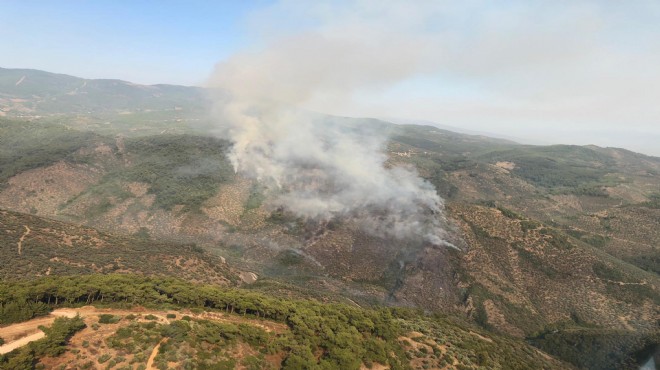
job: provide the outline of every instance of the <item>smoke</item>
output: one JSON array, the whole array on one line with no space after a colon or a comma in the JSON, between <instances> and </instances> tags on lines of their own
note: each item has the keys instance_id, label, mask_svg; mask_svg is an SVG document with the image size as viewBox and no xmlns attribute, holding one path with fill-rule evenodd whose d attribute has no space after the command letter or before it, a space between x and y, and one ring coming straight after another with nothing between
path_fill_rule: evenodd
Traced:
<instances>
[{"instance_id":1,"label":"smoke","mask_svg":"<svg viewBox=\"0 0 660 370\"><path fill-rule=\"evenodd\" d=\"M361 16L350 15L344 9L312 6L306 9L307 15L316 14L313 26L279 33L264 31L260 48L237 54L218 64L210 81L211 86L223 92L216 105L220 132L234 143L229 157L237 172L260 181L271 191L271 207L283 207L299 216L315 220L350 219L372 234L407 239L422 239L440 246L446 236L442 214L443 202L431 184L421 179L413 168L386 166L387 157L385 153L387 140L383 127L368 120L347 120L311 113L310 109L324 111L326 107L350 103L355 94L383 88L425 71L430 61L428 45L418 32L411 31L422 24L406 21L413 11L420 20L419 8L402 6L395 9L368 2L369 6L355 9Z\"/></svg>"}]
</instances>

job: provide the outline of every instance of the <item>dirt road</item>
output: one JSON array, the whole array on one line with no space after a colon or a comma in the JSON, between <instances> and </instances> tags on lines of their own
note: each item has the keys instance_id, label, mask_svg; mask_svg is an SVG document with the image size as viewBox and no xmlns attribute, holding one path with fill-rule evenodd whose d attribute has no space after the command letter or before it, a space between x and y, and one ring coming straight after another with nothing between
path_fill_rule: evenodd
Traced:
<instances>
[{"instance_id":1,"label":"dirt road","mask_svg":"<svg viewBox=\"0 0 660 370\"><path fill-rule=\"evenodd\" d=\"M0 347L0 355L8 353L29 343L45 337L45 332L39 331L35 333L11 342L7 344Z\"/></svg>"},{"instance_id":2,"label":"dirt road","mask_svg":"<svg viewBox=\"0 0 660 370\"><path fill-rule=\"evenodd\" d=\"M40 326L50 326L57 317L74 317L76 314L76 310L70 309L62 309L54 311L49 315L24 322L10 325L5 327L0 327L0 337L4 339L7 344L0 346L0 354L4 354L21 347L31 342L44 337L46 334L39 329Z\"/></svg>"}]
</instances>

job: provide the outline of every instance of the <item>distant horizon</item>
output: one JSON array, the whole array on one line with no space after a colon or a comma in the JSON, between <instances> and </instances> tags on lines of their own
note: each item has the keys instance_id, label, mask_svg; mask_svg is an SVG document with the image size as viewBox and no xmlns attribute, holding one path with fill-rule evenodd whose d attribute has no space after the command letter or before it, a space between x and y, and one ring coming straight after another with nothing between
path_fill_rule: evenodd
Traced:
<instances>
[{"instance_id":1,"label":"distant horizon","mask_svg":"<svg viewBox=\"0 0 660 370\"><path fill-rule=\"evenodd\" d=\"M660 150L655 154L622 146L610 145L600 145L592 143L545 142L535 139L518 137L502 133L465 128L460 127L449 124L436 122L428 120L416 120L403 117L351 116L344 116L350 118L372 118L396 124L404 124L426 125L468 135L482 136L511 141L521 145L547 146L554 145L562 145L597 146L603 148L607 148L622 149L657 158L660 158ZM106 78L90 78L74 75L67 73L62 73L31 68L19 68L0 66L0 69L30 70L68 76L88 80L116 80L137 85L167 85L188 87L195 88L206 88L202 86L192 85L184 85L165 83L143 84L117 78L108 77Z\"/></svg>"},{"instance_id":2,"label":"distant horizon","mask_svg":"<svg viewBox=\"0 0 660 370\"><path fill-rule=\"evenodd\" d=\"M656 154L636 150L620 146L607 146L590 143L543 142L535 139L518 137L496 132L484 131L467 128L463 128L449 124L435 122L428 120L416 120L403 117L351 116L344 116L350 118L370 118L403 125L408 124L433 126L434 127L468 135L482 136L511 141L521 145L547 146L554 145L568 145L589 146L593 145L603 148L607 148L622 149L653 157L660 158L660 151ZM166 83L143 84L123 79L110 77L98 78L90 78L64 73L43 70L32 68L19 68L0 66L0 69L27 70L63 75L88 80L117 80L136 85L150 86L153 85L163 85L180 86L194 88L205 88L204 86L194 85L185 85Z\"/></svg>"},{"instance_id":3,"label":"distant horizon","mask_svg":"<svg viewBox=\"0 0 660 370\"><path fill-rule=\"evenodd\" d=\"M37 1L0 3L0 14L4 14L0 35L8 44L0 52L0 58L7 67L50 71L92 79L118 79L140 84L167 84L187 86L262 86L262 94L285 99L287 104L329 114L358 117L404 117L411 120L425 120L481 132L495 132L524 141L620 147L660 157L660 53L656 37L660 34L660 4L648 1L622 3L584 0L567 3L550 1L528 2L518 0L508 1L424 2L347 0L308 2L297 0L259 0L240 2L115 2L61 2Z\"/></svg>"}]
</instances>

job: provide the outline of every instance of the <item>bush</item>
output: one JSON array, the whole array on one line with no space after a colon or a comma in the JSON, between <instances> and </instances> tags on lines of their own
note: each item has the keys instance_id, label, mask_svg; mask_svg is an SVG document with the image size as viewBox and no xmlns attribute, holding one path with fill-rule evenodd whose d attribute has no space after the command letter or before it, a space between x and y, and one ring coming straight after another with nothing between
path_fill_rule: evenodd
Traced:
<instances>
[{"instance_id":1,"label":"bush","mask_svg":"<svg viewBox=\"0 0 660 370\"><path fill-rule=\"evenodd\" d=\"M108 361L112 356L109 354L102 354L98 359L98 363L101 364L102 364Z\"/></svg>"},{"instance_id":2,"label":"bush","mask_svg":"<svg viewBox=\"0 0 660 370\"><path fill-rule=\"evenodd\" d=\"M100 315L99 316L99 323L104 324L113 324L119 322L121 319L121 317L110 314L102 314Z\"/></svg>"}]
</instances>

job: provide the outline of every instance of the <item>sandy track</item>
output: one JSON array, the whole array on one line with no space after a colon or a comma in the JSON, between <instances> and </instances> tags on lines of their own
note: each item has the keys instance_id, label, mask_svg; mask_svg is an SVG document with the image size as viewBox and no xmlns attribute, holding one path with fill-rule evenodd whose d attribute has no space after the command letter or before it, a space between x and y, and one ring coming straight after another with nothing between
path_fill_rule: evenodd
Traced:
<instances>
[{"instance_id":1,"label":"sandy track","mask_svg":"<svg viewBox=\"0 0 660 370\"><path fill-rule=\"evenodd\" d=\"M22 244L26 236L30 234L31 230L27 225L24 225L25 229L26 229L25 233L21 236L17 244L18 250L18 254L21 255L22 253Z\"/></svg>"},{"instance_id":2,"label":"sandy track","mask_svg":"<svg viewBox=\"0 0 660 370\"><path fill-rule=\"evenodd\" d=\"M37 328L42 325L46 326L51 325L55 317L48 316L31 320L26 322L9 325L9 326L0 328L0 335L6 342L10 342L18 339L27 335L32 334L38 331L41 331Z\"/></svg>"},{"instance_id":3,"label":"sandy track","mask_svg":"<svg viewBox=\"0 0 660 370\"><path fill-rule=\"evenodd\" d=\"M163 338L154 348L147 362L146 368L147 370L155 368L154 367L154 360L158 353L158 351L161 345L162 344L167 341L167 338Z\"/></svg>"},{"instance_id":4,"label":"sandy track","mask_svg":"<svg viewBox=\"0 0 660 370\"><path fill-rule=\"evenodd\" d=\"M44 337L45 333L38 328L41 326L50 326L57 317L75 317L76 313L76 310L70 309L61 309L54 311L49 315L24 322L10 325L5 327L0 327L0 335L7 343L0 347L0 354L4 354L21 347L31 342Z\"/></svg>"},{"instance_id":5,"label":"sandy track","mask_svg":"<svg viewBox=\"0 0 660 370\"><path fill-rule=\"evenodd\" d=\"M26 336L14 341L0 347L0 354L4 354L8 353L29 343L45 337L45 332L41 331L36 332L36 333Z\"/></svg>"}]
</instances>

